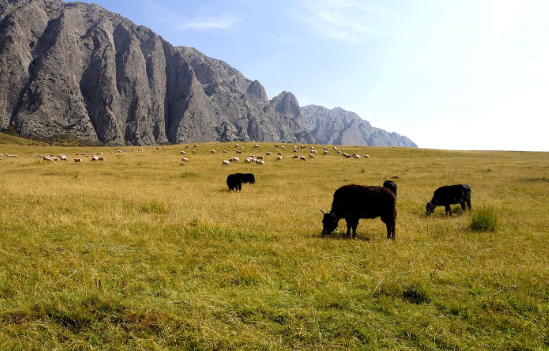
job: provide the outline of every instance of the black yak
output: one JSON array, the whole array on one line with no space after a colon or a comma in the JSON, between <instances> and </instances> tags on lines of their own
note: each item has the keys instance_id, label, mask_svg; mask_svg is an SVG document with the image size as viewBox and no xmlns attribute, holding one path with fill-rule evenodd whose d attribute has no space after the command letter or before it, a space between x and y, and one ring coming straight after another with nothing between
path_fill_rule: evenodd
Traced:
<instances>
[{"instance_id":1,"label":"black yak","mask_svg":"<svg viewBox=\"0 0 549 351\"><path fill-rule=\"evenodd\" d=\"M462 209L462 210L466 210L466 204L468 208L471 209L471 190L469 186L465 184L457 184L459 185L443 186L436 190L431 201L427 202L426 209L426 215L429 215L434 212L435 208L438 206L445 206L445 212L447 215L451 214L451 210L450 205L455 204L460 204Z\"/></svg>"},{"instance_id":2,"label":"black yak","mask_svg":"<svg viewBox=\"0 0 549 351\"><path fill-rule=\"evenodd\" d=\"M241 191L242 185L242 180L239 174L229 174L227 178L227 182L226 180L229 189L229 193L232 190L237 191Z\"/></svg>"},{"instance_id":3,"label":"black yak","mask_svg":"<svg viewBox=\"0 0 549 351\"><path fill-rule=\"evenodd\" d=\"M381 217L387 228L387 239L395 239L396 209L396 199L392 191L384 187L374 186L364 186L352 184L343 186L335 191L332 206L330 213L320 210L324 213L322 234L324 235L332 233L338 225L340 219L345 218L347 225L347 235L351 238L356 238L356 229L360 218L374 218ZM351 228L353 232L351 236Z\"/></svg>"},{"instance_id":4,"label":"black yak","mask_svg":"<svg viewBox=\"0 0 549 351\"><path fill-rule=\"evenodd\" d=\"M253 174L249 173L237 173L233 174L230 174L227 178L227 184L230 192L232 190L237 191L241 191L242 185L242 183L246 183L255 184L255 177Z\"/></svg>"},{"instance_id":5,"label":"black yak","mask_svg":"<svg viewBox=\"0 0 549 351\"><path fill-rule=\"evenodd\" d=\"M392 191L396 199L397 195L397 186L394 182L390 180L386 180L383 184L383 188L384 187Z\"/></svg>"}]
</instances>

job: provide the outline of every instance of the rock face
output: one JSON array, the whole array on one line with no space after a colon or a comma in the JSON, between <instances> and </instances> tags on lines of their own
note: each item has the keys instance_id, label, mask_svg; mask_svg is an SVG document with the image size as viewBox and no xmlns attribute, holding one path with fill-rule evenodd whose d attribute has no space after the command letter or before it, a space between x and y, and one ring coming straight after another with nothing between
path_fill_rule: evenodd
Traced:
<instances>
[{"instance_id":1,"label":"rock face","mask_svg":"<svg viewBox=\"0 0 549 351\"><path fill-rule=\"evenodd\" d=\"M250 81L238 71L224 62L206 56L192 48L174 47L150 30L93 4L77 3L65 3L60 0L0 0L0 131L12 125L25 137L41 139L70 135L87 144L105 143L109 145L171 143L242 140L311 143L320 142L309 127L298 102L293 94L285 92L269 101L264 88L258 81ZM328 138L332 142L353 141L352 137Z\"/></svg>"},{"instance_id":2,"label":"rock face","mask_svg":"<svg viewBox=\"0 0 549 351\"><path fill-rule=\"evenodd\" d=\"M377 146L388 146L417 147L417 145L409 139L396 133L390 133L378 128L372 127L370 123L362 119L355 113L344 110L340 108L335 108L331 110L321 106L313 105L308 105L301 108L305 127L314 137L319 144L352 145Z\"/></svg>"}]
</instances>

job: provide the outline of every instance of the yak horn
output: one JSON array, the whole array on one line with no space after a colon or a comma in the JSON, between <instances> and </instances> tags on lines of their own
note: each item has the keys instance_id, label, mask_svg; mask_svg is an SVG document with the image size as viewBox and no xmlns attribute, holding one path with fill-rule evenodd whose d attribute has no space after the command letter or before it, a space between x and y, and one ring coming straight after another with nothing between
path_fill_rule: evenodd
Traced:
<instances>
[{"instance_id":1,"label":"yak horn","mask_svg":"<svg viewBox=\"0 0 549 351\"><path fill-rule=\"evenodd\" d=\"M320 211L324 214L326 214L326 212L325 211L321 209Z\"/></svg>"}]
</instances>

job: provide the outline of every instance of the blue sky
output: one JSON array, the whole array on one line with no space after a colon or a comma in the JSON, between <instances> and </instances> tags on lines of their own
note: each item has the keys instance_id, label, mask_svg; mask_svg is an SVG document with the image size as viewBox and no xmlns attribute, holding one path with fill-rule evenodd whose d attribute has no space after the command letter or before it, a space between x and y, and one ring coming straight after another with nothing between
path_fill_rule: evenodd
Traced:
<instances>
[{"instance_id":1,"label":"blue sky","mask_svg":"<svg viewBox=\"0 0 549 351\"><path fill-rule=\"evenodd\" d=\"M243 73L247 78L260 81L271 98L284 90L295 94L301 105L316 104L330 108L338 107L355 112L375 126L408 136L421 147L441 149L549 151L549 19L549 0L396 0L388 1L362 0L211 0L98 0L90 1L128 18L137 24L149 27L173 45L194 47L209 56L225 61Z\"/></svg>"}]
</instances>

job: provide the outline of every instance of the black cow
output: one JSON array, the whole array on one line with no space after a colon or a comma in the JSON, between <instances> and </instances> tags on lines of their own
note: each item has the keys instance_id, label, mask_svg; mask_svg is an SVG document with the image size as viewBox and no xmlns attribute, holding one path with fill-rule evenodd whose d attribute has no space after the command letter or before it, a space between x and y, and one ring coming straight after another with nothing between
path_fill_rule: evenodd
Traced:
<instances>
[{"instance_id":1,"label":"black cow","mask_svg":"<svg viewBox=\"0 0 549 351\"><path fill-rule=\"evenodd\" d=\"M396 199L397 195L397 186L394 182L390 180L386 180L383 184L383 188L384 187L392 191Z\"/></svg>"},{"instance_id":2,"label":"black cow","mask_svg":"<svg viewBox=\"0 0 549 351\"><path fill-rule=\"evenodd\" d=\"M461 205L462 210L466 210L466 204L468 208L471 209L471 189L468 185L464 184L457 184L459 185L443 186L436 190L432 199L430 202L427 202L426 209L426 215L429 215L434 212L435 208L438 206L445 206L445 212L447 215L451 214L451 210L450 205L457 204Z\"/></svg>"},{"instance_id":3,"label":"black cow","mask_svg":"<svg viewBox=\"0 0 549 351\"><path fill-rule=\"evenodd\" d=\"M345 218L347 225L347 235L351 238L356 238L356 229L360 218L375 218L380 217L387 227L387 239L395 239L396 209L396 199L392 191L384 187L374 186L364 186L352 184L343 186L335 191L330 213L320 210L324 213L322 234L324 235L332 233L338 225L340 219ZM351 229L354 231L351 236Z\"/></svg>"}]
</instances>

